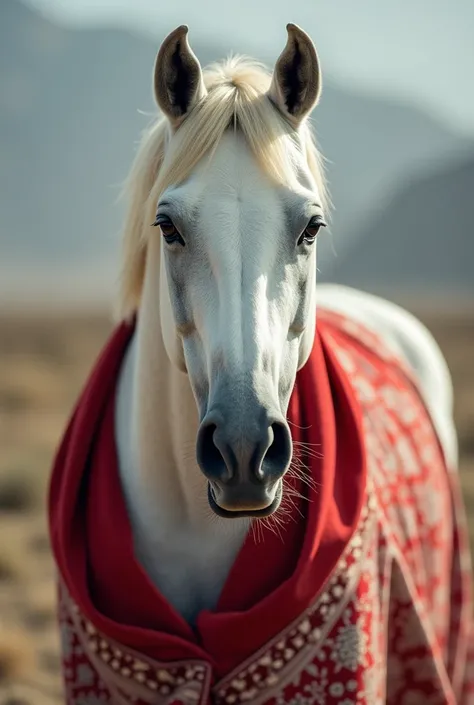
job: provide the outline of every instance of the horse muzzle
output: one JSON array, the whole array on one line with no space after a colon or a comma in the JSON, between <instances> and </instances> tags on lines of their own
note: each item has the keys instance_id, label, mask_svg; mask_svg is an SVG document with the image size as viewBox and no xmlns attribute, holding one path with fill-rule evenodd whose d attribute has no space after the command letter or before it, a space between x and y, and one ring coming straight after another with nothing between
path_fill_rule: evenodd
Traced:
<instances>
[{"instance_id":1,"label":"horse muzzle","mask_svg":"<svg viewBox=\"0 0 474 705\"><path fill-rule=\"evenodd\" d=\"M286 420L260 407L253 412L240 412L236 409L223 410L215 408L208 412L201 423L197 440L197 462L209 482L209 503L215 513L223 517L269 516L279 507L282 494L282 478L290 465L292 454L291 434Z\"/></svg>"}]
</instances>

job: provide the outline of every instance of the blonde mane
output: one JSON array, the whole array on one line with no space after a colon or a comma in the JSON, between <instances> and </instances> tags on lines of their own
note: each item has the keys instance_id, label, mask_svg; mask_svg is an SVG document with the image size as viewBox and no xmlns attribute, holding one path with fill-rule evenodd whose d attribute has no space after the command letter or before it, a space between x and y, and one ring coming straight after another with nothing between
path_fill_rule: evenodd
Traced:
<instances>
[{"instance_id":1,"label":"blonde mane","mask_svg":"<svg viewBox=\"0 0 474 705\"><path fill-rule=\"evenodd\" d=\"M187 179L199 161L207 155L211 157L227 129L240 130L264 172L276 182L291 185L295 177L294 161L298 151L304 150L308 165L318 187L323 207L327 207L327 193L322 160L309 126L305 124L299 129L298 140L294 139L295 131L266 96L272 77L261 63L242 57L234 57L213 65L204 70L204 79L208 94L195 107L174 135L170 133L168 119L160 118L144 133L126 185L128 208L122 238L122 261L117 313L119 319L127 319L133 316L139 305L144 277L147 243L160 194L171 185L181 183Z\"/></svg>"}]
</instances>

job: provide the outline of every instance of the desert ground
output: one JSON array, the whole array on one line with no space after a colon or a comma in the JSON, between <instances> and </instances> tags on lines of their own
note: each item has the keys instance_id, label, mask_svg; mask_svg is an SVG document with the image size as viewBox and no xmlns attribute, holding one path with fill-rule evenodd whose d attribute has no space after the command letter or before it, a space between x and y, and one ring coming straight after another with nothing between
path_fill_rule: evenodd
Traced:
<instances>
[{"instance_id":1,"label":"desert ground","mask_svg":"<svg viewBox=\"0 0 474 705\"><path fill-rule=\"evenodd\" d=\"M99 350L111 328L110 318L103 314L35 314L1 313L0 318L0 683L0 705L54 705L62 702L55 614L54 574L49 548L44 507L52 455L75 399ZM413 307L434 334L446 356L453 376L455 391L455 414L461 453L461 478L470 525L471 545L474 546L474 302L472 309L464 308L462 313L420 313Z\"/></svg>"}]
</instances>

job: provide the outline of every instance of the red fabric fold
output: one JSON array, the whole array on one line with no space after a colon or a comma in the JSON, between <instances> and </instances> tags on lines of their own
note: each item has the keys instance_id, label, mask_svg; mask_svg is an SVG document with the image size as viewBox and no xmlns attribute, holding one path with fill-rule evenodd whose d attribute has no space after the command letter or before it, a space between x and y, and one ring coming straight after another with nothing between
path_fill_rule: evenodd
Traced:
<instances>
[{"instance_id":1,"label":"red fabric fold","mask_svg":"<svg viewBox=\"0 0 474 705\"><path fill-rule=\"evenodd\" d=\"M79 400L56 457L50 486L49 507L51 543L62 581L83 614L105 635L154 659L165 662L181 659L204 659L211 664L216 679L223 677L299 616L311 604L327 580L357 526L365 494L366 470L359 408L342 369L331 350L330 335L337 335L328 322L319 322L311 358L297 376L288 414L294 440L305 443L317 452L301 456L311 475L312 487L293 478L285 479L287 496L291 485L300 496L292 499L289 515L278 535L264 526L257 543L250 532L229 574L216 610L201 612L193 629L181 618L150 581L134 556L132 535L119 480L114 434L114 408L116 384L124 355L134 327L123 324L115 331L102 353Z\"/></svg>"}]
</instances>

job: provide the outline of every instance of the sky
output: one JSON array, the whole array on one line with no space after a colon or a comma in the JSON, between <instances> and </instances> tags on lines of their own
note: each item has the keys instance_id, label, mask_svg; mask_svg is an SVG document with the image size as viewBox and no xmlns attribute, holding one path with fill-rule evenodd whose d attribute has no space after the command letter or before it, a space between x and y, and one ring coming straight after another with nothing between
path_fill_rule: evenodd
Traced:
<instances>
[{"instance_id":1,"label":"sky","mask_svg":"<svg viewBox=\"0 0 474 705\"><path fill-rule=\"evenodd\" d=\"M166 33L182 22L189 25L191 44L193 32L221 37L221 43L231 50L251 52L257 58L276 57L286 41L285 24L290 21L299 24L311 35L319 51L324 71L344 86L414 103L426 109L457 131L474 136L474 0L348 0L238 0L234 3L222 0L27 0L27 4L41 9L50 17L69 24L104 24L123 25L149 33L155 37L158 45Z\"/></svg>"}]
</instances>

